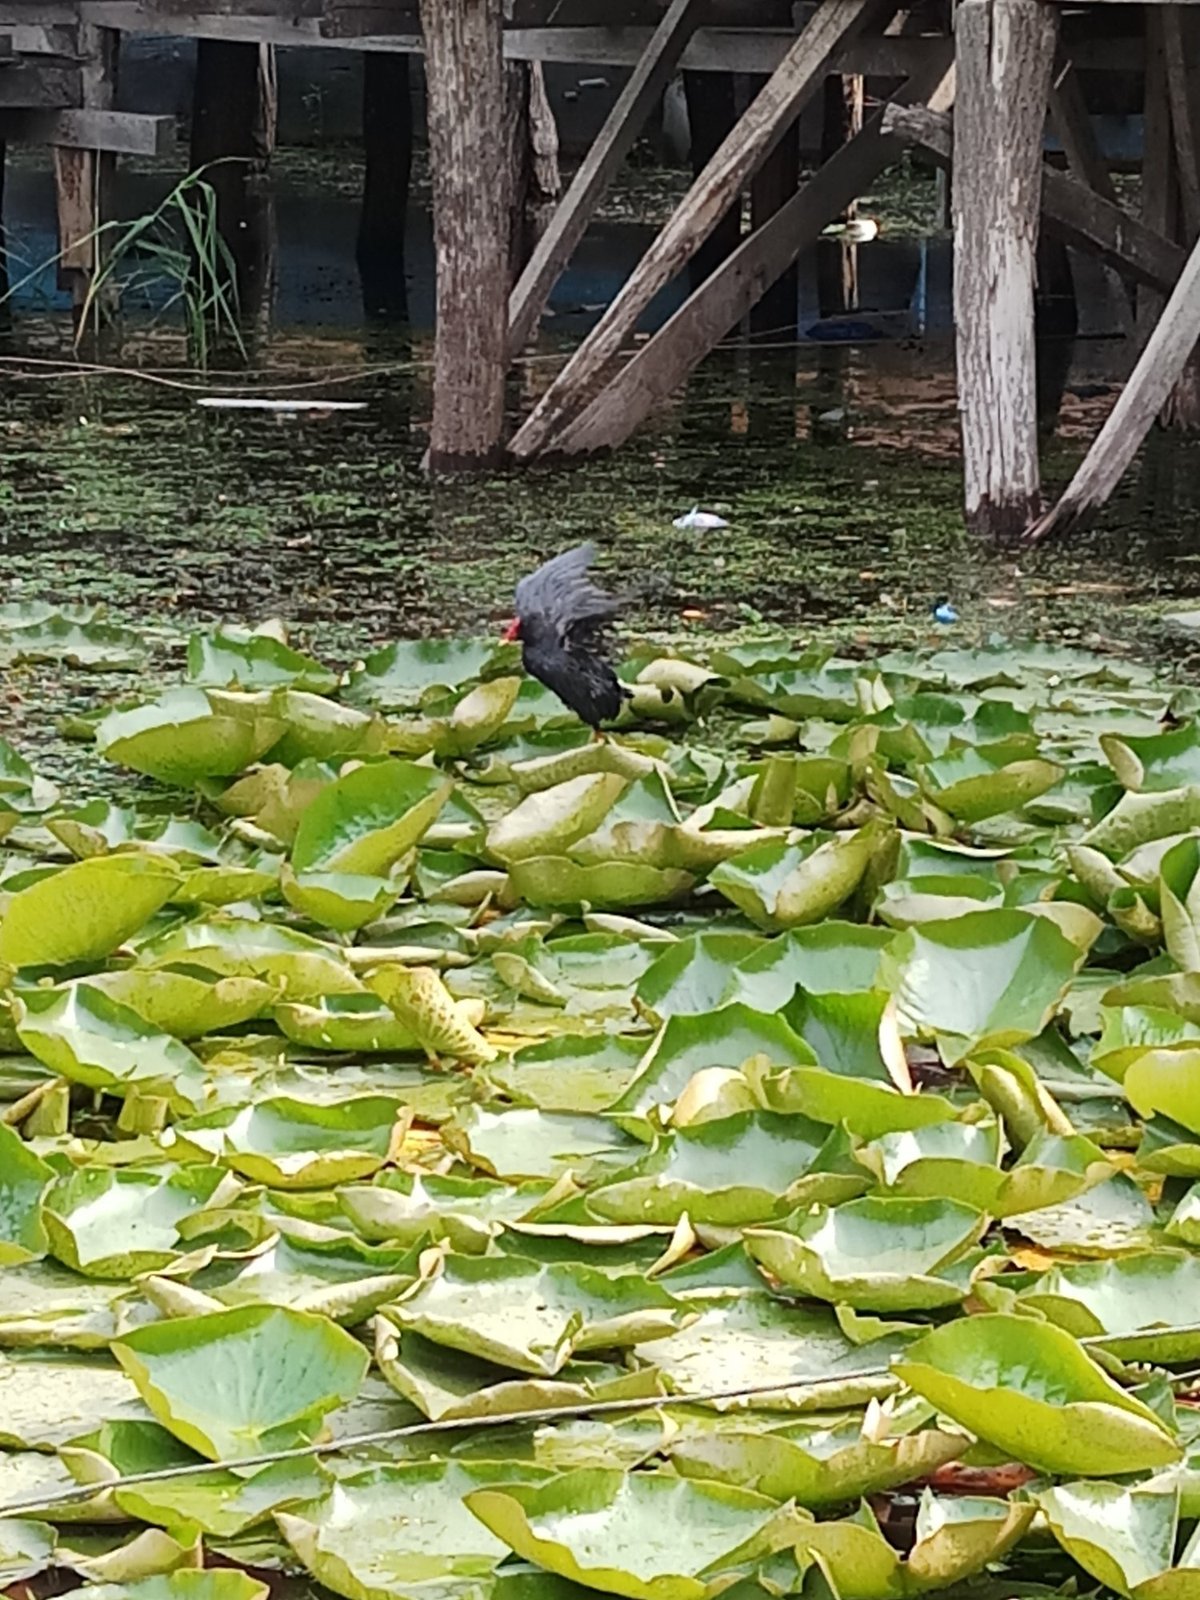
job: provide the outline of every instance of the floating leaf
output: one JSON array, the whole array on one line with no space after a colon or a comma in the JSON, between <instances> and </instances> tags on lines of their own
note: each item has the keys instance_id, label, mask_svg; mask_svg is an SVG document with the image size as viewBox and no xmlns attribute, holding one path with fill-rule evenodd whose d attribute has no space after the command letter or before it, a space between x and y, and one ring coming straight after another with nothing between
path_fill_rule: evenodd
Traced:
<instances>
[{"instance_id":1,"label":"floating leaf","mask_svg":"<svg viewBox=\"0 0 1200 1600\"><path fill-rule=\"evenodd\" d=\"M483 1523L519 1555L576 1582L633 1600L703 1600L718 1588L709 1577L757 1554L766 1554L786 1541L789 1516L771 1501L744 1490L662 1474L595 1470L569 1473L543 1486L479 1489L467 1495L465 1503Z\"/></svg>"},{"instance_id":2,"label":"floating leaf","mask_svg":"<svg viewBox=\"0 0 1200 1600\"><path fill-rule=\"evenodd\" d=\"M14 968L64 965L102 960L140 928L169 900L179 885L179 874L169 861L151 854L131 853L77 862L16 892L0 912L0 960Z\"/></svg>"},{"instance_id":3,"label":"floating leaf","mask_svg":"<svg viewBox=\"0 0 1200 1600\"><path fill-rule=\"evenodd\" d=\"M1108 1378L1066 1331L1022 1317L994 1314L953 1322L931 1332L913 1344L895 1366L896 1372L918 1393L959 1424L1017 1459L1047 1472L1100 1477L1164 1466L1179 1459L1180 1447L1155 1413Z\"/></svg>"},{"instance_id":4,"label":"floating leaf","mask_svg":"<svg viewBox=\"0 0 1200 1600\"><path fill-rule=\"evenodd\" d=\"M41 1213L42 1196L54 1175L53 1169L36 1154L13 1129L0 1122L0 1268L7 1267L35 1258L45 1252L47 1244Z\"/></svg>"},{"instance_id":5,"label":"floating leaf","mask_svg":"<svg viewBox=\"0 0 1200 1600\"><path fill-rule=\"evenodd\" d=\"M784 929L817 921L833 913L859 886L875 853L887 837L887 831L870 825L853 832L822 841L815 835L802 845L766 844L719 865L711 874L710 882L759 925L771 929Z\"/></svg>"},{"instance_id":6,"label":"floating leaf","mask_svg":"<svg viewBox=\"0 0 1200 1600\"><path fill-rule=\"evenodd\" d=\"M190 787L203 778L231 776L243 771L265 755L285 731L283 722L271 712L269 701L256 705L250 696L241 705L232 694L220 700L195 687L169 690L157 702L132 711L112 711L96 729L97 750L112 761L179 787Z\"/></svg>"},{"instance_id":7,"label":"floating leaf","mask_svg":"<svg viewBox=\"0 0 1200 1600\"><path fill-rule=\"evenodd\" d=\"M113 1352L156 1417L178 1438L211 1460L237 1459L314 1441L328 1412L355 1396L370 1360L355 1339L325 1318L280 1308L253 1306L206 1316L180 1318L135 1330L113 1344Z\"/></svg>"}]
</instances>

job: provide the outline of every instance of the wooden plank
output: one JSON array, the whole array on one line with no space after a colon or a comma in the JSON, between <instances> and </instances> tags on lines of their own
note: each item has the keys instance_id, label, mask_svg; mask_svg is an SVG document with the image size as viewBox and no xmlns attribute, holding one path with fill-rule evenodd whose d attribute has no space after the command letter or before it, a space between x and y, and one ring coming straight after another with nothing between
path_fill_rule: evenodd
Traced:
<instances>
[{"instance_id":1,"label":"wooden plank","mask_svg":"<svg viewBox=\"0 0 1200 1600\"><path fill-rule=\"evenodd\" d=\"M1057 17L1037 0L961 0L955 15L957 76L952 183L954 230L954 314L959 413L962 421L966 520L970 530L996 538L1019 534L1040 507L1037 414L1034 292L1045 117L1056 41Z\"/></svg>"},{"instance_id":2,"label":"wooden plank","mask_svg":"<svg viewBox=\"0 0 1200 1600\"><path fill-rule=\"evenodd\" d=\"M773 77L769 80L646 253L628 281L514 438L510 449L518 459L527 459L543 450L588 406L636 323L657 292L685 266L762 161L766 158L826 76L833 53L882 9L878 0L824 0Z\"/></svg>"},{"instance_id":3,"label":"wooden plank","mask_svg":"<svg viewBox=\"0 0 1200 1600\"><path fill-rule=\"evenodd\" d=\"M1065 242L1093 253L1133 283L1144 284L1166 294L1174 287L1187 255L1181 247L1150 229L1119 206L1103 199L1070 175L1046 166L1042 174L1043 224ZM883 111L885 130L947 167L952 163L953 139L950 120L923 107L892 104Z\"/></svg>"},{"instance_id":4,"label":"wooden plank","mask_svg":"<svg viewBox=\"0 0 1200 1600\"><path fill-rule=\"evenodd\" d=\"M1196 244L1188 258L1181 276L1129 379L1090 450L1055 507L1031 526L1026 537L1036 543L1086 523L1109 498L1137 453L1200 338L1200 243Z\"/></svg>"},{"instance_id":5,"label":"wooden plank","mask_svg":"<svg viewBox=\"0 0 1200 1600\"><path fill-rule=\"evenodd\" d=\"M551 291L586 230L597 205L637 137L650 110L676 70L682 51L704 8L704 0L672 0L668 11L590 148L513 291L509 305L508 352L514 358L536 328Z\"/></svg>"},{"instance_id":6,"label":"wooden plank","mask_svg":"<svg viewBox=\"0 0 1200 1600\"><path fill-rule=\"evenodd\" d=\"M92 109L73 109L60 111L15 111L0 113L0 139L140 156L159 156L171 153L175 145L176 125L174 117Z\"/></svg>"},{"instance_id":7,"label":"wooden plank","mask_svg":"<svg viewBox=\"0 0 1200 1600\"><path fill-rule=\"evenodd\" d=\"M80 76L78 67L35 65L24 58L3 67L0 73L0 108L37 109L69 107L77 103L80 95Z\"/></svg>"},{"instance_id":8,"label":"wooden plank","mask_svg":"<svg viewBox=\"0 0 1200 1600\"><path fill-rule=\"evenodd\" d=\"M903 153L905 141L884 131L883 111L876 111L854 139L842 147L762 229L746 238L740 247L637 352L558 442L563 453L585 453L621 444L651 412L671 395L706 354L737 324L763 292L818 235L830 220ZM953 94L952 42L943 39L938 61L929 61L895 95L892 104L933 97L936 104L948 104Z\"/></svg>"}]
</instances>

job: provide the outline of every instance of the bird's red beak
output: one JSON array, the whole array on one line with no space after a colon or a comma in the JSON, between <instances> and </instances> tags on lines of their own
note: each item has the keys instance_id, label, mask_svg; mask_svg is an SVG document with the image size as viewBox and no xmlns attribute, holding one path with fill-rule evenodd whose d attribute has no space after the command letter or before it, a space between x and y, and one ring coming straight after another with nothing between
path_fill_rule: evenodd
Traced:
<instances>
[{"instance_id":1,"label":"bird's red beak","mask_svg":"<svg viewBox=\"0 0 1200 1600\"><path fill-rule=\"evenodd\" d=\"M504 642L511 642L517 640L520 635L521 625L520 618L514 618L503 633L503 638Z\"/></svg>"}]
</instances>

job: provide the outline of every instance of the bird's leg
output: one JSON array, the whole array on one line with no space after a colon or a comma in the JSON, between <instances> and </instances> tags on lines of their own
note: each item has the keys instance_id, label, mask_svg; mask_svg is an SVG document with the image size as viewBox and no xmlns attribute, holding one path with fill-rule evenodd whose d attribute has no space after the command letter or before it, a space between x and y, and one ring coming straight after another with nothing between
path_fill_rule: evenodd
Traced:
<instances>
[{"instance_id":1,"label":"bird's leg","mask_svg":"<svg viewBox=\"0 0 1200 1600\"><path fill-rule=\"evenodd\" d=\"M607 742L605 735L597 728L593 728L591 732L591 742L603 744Z\"/></svg>"}]
</instances>

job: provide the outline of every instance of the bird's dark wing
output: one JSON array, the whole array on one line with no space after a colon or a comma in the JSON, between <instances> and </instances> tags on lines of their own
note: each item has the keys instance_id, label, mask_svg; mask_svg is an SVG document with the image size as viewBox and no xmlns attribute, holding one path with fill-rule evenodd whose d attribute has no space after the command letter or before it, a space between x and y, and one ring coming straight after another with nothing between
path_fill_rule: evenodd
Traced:
<instances>
[{"instance_id":1,"label":"bird's dark wing","mask_svg":"<svg viewBox=\"0 0 1200 1600\"><path fill-rule=\"evenodd\" d=\"M594 545L587 544L559 554L521 581L516 588L515 603L517 615L523 621L536 620L564 641L577 629L599 626L617 614L619 604L590 580L588 572L595 555Z\"/></svg>"}]
</instances>

